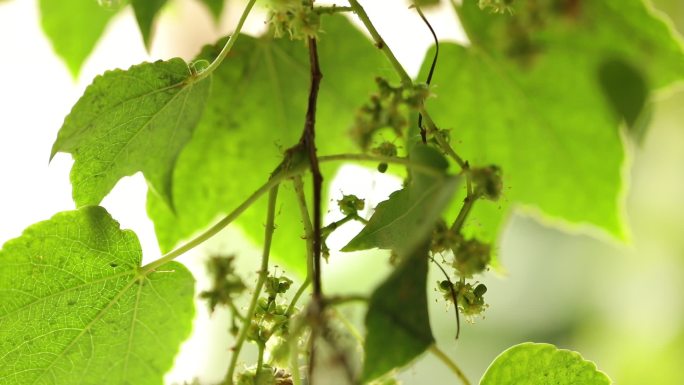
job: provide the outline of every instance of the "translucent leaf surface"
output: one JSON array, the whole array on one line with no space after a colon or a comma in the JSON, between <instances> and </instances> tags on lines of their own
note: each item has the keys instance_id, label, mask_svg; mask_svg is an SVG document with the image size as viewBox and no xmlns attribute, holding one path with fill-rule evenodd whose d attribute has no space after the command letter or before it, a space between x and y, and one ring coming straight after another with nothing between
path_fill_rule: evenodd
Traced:
<instances>
[{"instance_id":1,"label":"translucent leaf surface","mask_svg":"<svg viewBox=\"0 0 684 385\"><path fill-rule=\"evenodd\" d=\"M173 262L163 265L155 272L145 274L140 271L141 249L134 232L120 230L119 226L102 207L88 206L76 211L58 213L52 219L32 225L18 238L8 241L0 252L0 383L10 385L63 385L86 384L119 385L126 384L161 385L164 373L170 368L180 344L189 334L194 311L193 299L194 281L190 273L180 264Z\"/></svg>"},{"instance_id":2,"label":"translucent leaf surface","mask_svg":"<svg viewBox=\"0 0 684 385\"><path fill-rule=\"evenodd\" d=\"M612 383L604 373L599 371L594 363L584 360L579 353L563 349L559 349L550 344L530 343L524 343L512 347L500 354L489 367L479 385L608 385Z\"/></svg>"},{"instance_id":3,"label":"translucent leaf surface","mask_svg":"<svg viewBox=\"0 0 684 385\"><path fill-rule=\"evenodd\" d=\"M73 76L77 76L83 63L92 51L109 21L122 6L118 3L108 7L98 5L98 1L70 0L40 0L39 3L42 28L52 44L55 51L66 63Z\"/></svg>"},{"instance_id":4,"label":"translucent leaf surface","mask_svg":"<svg viewBox=\"0 0 684 385\"><path fill-rule=\"evenodd\" d=\"M473 43L472 48L442 43L439 64L432 83L437 97L428 100L428 109L443 128L451 129L451 144L474 166L496 164L502 167L505 187L503 199L495 204L478 203L472 213L469 230L491 239L498 233L499 223L511 204L520 204L571 223L583 223L597 226L619 238L627 236L620 202L624 154L619 127L622 117L615 113L614 104L603 93L598 75L606 62L618 60L641 72L635 79L642 79L650 90L664 86L684 76L684 57L680 46L664 23L650 13L640 0L628 0L568 2L561 7L550 1L512 3L516 8L513 13L496 14L480 10L475 0L466 0L461 10L464 25ZM429 51L420 79L426 75L433 53Z\"/></svg>"},{"instance_id":5,"label":"translucent leaf surface","mask_svg":"<svg viewBox=\"0 0 684 385\"><path fill-rule=\"evenodd\" d=\"M192 136L195 126L201 115L209 92L209 79L197 81L186 63L180 58L170 60L139 64L126 70L109 71L95 78L67 117L53 146L52 155L59 151L71 153L75 161L71 173L74 199L78 206L98 204L122 177L142 171L152 188L172 207L171 193L172 173L179 153Z\"/></svg>"},{"instance_id":6,"label":"translucent leaf surface","mask_svg":"<svg viewBox=\"0 0 684 385\"><path fill-rule=\"evenodd\" d=\"M341 251L349 251L363 250L372 248L391 249L402 255L411 253L414 247L423 242L433 229L435 224L455 193L458 182L458 178L447 176L446 171L448 164L444 158L434 149L418 143L412 151L410 159L420 164L431 167L443 174L441 178L424 174L417 171L413 171L413 180L409 186L390 195L389 199L378 204L369 222Z\"/></svg>"},{"instance_id":7,"label":"translucent leaf surface","mask_svg":"<svg viewBox=\"0 0 684 385\"><path fill-rule=\"evenodd\" d=\"M156 232L162 249L169 250L181 240L206 227L222 214L234 208L266 181L270 174L280 162L284 150L298 142L304 123L310 80L307 48L301 41L275 40L269 37L255 38L243 35L237 41L228 57L213 75L212 95L192 140L180 156L174 176L173 193L176 204L176 216L153 195L148 199L148 212L155 223ZM385 60L371 42L342 17L335 15L322 18L324 32L318 45L321 64L324 76L319 97L316 135L319 154L349 152L355 148L348 134L356 111L375 89L373 78L380 68L386 68ZM280 191L276 233L274 237L273 253L280 261L301 272L305 269L303 233L299 210L291 184L287 182ZM262 239L266 201L261 200L241 216L238 223L256 242ZM221 50L224 40L204 49L199 58L213 58ZM322 163L322 170L328 183L334 175L335 166ZM312 190L308 182L305 190Z\"/></svg>"},{"instance_id":8,"label":"translucent leaf surface","mask_svg":"<svg viewBox=\"0 0 684 385\"><path fill-rule=\"evenodd\" d=\"M370 299L365 320L367 334L364 346L365 354L362 381L372 380L398 367L405 366L422 353L434 342L429 320L426 289L426 283L428 268L428 248L424 246L418 248L414 253L403 261L395 270L373 293Z\"/></svg>"}]
</instances>

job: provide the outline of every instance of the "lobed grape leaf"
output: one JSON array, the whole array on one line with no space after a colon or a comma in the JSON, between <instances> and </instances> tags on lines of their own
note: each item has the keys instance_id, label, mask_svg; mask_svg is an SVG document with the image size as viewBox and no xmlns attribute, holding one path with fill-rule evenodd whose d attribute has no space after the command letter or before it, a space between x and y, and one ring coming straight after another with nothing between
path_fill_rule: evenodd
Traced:
<instances>
[{"instance_id":1,"label":"lobed grape leaf","mask_svg":"<svg viewBox=\"0 0 684 385\"><path fill-rule=\"evenodd\" d=\"M435 224L451 200L458 184L458 178L449 176L445 173L449 165L442 155L435 149L418 143L412 149L410 157L414 162L428 166L443 173L442 178L424 174L414 171L412 175L412 180L409 186L390 195L389 199L378 204L367 225L344 247L341 251L355 251L373 248L392 249L400 255L408 255L431 234Z\"/></svg>"},{"instance_id":2,"label":"lobed grape leaf","mask_svg":"<svg viewBox=\"0 0 684 385\"><path fill-rule=\"evenodd\" d=\"M202 113L209 90L209 78L197 81L194 74L182 59L176 58L171 60L139 64L127 70L109 71L95 78L67 117L53 146L51 158L59 151L71 153L75 161L70 174L73 190L73 198L78 206L98 204L122 177L142 171L150 185L165 201L169 207L174 207L171 193L172 173L178 154L189 140Z\"/></svg>"},{"instance_id":3,"label":"lobed grape leaf","mask_svg":"<svg viewBox=\"0 0 684 385\"><path fill-rule=\"evenodd\" d=\"M43 30L50 41L57 55L65 61L68 68L75 78L78 74L82 65L93 49L111 18L121 9L125 2L114 2L111 7L98 6L98 1L92 0L62 0L58 1L50 0L39 0L39 6L41 17L41 23Z\"/></svg>"},{"instance_id":4,"label":"lobed grape leaf","mask_svg":"<svg viewBox=\"0 0 684 385\"><path fill-rule=\"evenodd\" d=\"M367 334L364 344L365 357L362 374L362 382L366 382L377 378L398 367L405 366L422 353L434 342L429 320L427 297L428 249L427 245L418 248L395 269L392 273L371 295L365 320Z\"/></svg>"},{"instance_id":5,"label":"lobed grape leaf","mask_svg":"<svg viewBox=\"0 0 684 385\"><path fill-rule=\"evenodd\" d=\"M151 44L153 24L157 15L167 2L167 0L131 0L131 4L134 10L135 16L143 38L146 47L149 50Z\"/></svg>"},{"instance_id":6,"label":"lobed grape leaf","mask_svg":"<svg viewBox=\"0 0 684 385\"><path fill-rule=\"evenodd\" d=\"M497 204L478 203L471 214L468 231L491 240L497 235L503 215L514 204L541 210L545 215L572 223L592 224L621 239L627 236L619 200L623 186L621 175L624 153L619 127L621 117L632 121L639 111L616 113L616 104L602 92L607 83L599 81L607 63L618 61L641 72L640 76L631 76L627 81L645 81L648 91L664 86L684 77L684 59L681 44L674 39L667 25L653 15L640 0L624 0L564 2L541 1L533 3L515 2L513 14L495 14L480 10L475 0L466 0L459 10L472 43L471 47L443 43L440 47L440 61L432 82L437 98L428 99L427 107L439 125L451 129L451 142L459 153L473 165L498 164L503 170L505 189L503 199ZM427 54L420 78L426 76L434 50ZM630 108L640 108L643 104L640 99L630 103Z\"/></svg>"},{"instance_id":7,"label":"lobed grape leaf","mask_svg":"<svg viewBox=\"0 0 684 385\"><path fill-rule=\"evenodd\" d=\"M513 346L499 355L491 364L480 381L480 385L600 385L610 385L611 381L605 374L597 369L594 363L583 359L579 353L563 349L559 349L550 344L534 343L529 342Z\"/></svg>"},{"instance_id":8,"label":"lobed grape leaf","mask_svg":"<svg viewBox=\"0 0 684 385\"><path fill-rule=\"evenodd\" d=\"M239 38L226 60L213 74L212 95L192 140L180 155L174 175L173 194L176 204L175 216L153 193L148 196L148 212L153 221L162 250L169 250L181 240L206 227L224 213L234 208L266 181L269 175L282 160L283 151L298 142L304 124L310 79L307 47L301 42L264 36L259 39L244 35ZM349 151L355 148L347 133L353 122L355 112L367 99L374 89L372 74L386 66L385 60L371 42L341 15L324 16L322 33L318 46L323 78L318 102L317 125L317 144L319 155ZM277 229L274 238L272 252L277 259L300 273L306 270L302 223L293 188L287 182L280 191ZM262 240L266 203L263 199L244 212L237 222L253 240ZM223 46L224 40L202 50L199 59L210 59L216 56ZM333 177L335 168L328 164L321 164L327 182Z\"/></svg>"},{"instance_id":9,"label":"lobed grape leaf","mask_svg":"<svg viewBox=\"0 0 684 385\"><path fill-rule=\"evenodd\" d=\"M134 232L121 230L118 225L102 207L88 206L78 210L59 213L49 220L32 225L18 238L8 241L0 252L0 383L10 385L42 384L59 385L88 384L117 385L125 384L162 385L165 372L170 368L180 344L189 334L194 313L194 279L185 267L175 262L166 263L155 272L145 273L141 272L141 248Z\"/></svg>"}]
</instances>

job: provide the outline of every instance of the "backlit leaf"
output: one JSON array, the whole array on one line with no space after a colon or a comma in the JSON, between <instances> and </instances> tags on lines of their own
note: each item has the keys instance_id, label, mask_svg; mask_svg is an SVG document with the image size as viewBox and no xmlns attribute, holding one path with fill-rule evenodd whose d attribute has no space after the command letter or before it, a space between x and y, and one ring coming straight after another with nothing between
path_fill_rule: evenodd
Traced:
<instances>
[{"instance_id":1,"label":"backlit leaf","mask_svg":"<svg viewBox=\"0 0 684 385\"><path fill-rule=\"evenodd\" d=\"M451 129L451 142L457 151L474 166L499 165L503 171L505 189L503 198L497 203L477 202L466 230L491 240L498 234L501 220L513 203L570 223L594 225L619 238L627 237L620 198L623 187L622 172L624 152L619 126L623 118L630 121L639 111L615 113L616 103L602 93L600 73L607 62L617 60L640 74L630 76L630 81L644 81L647 91L664 86L684 77L684 56L680 45L672 36L666 24L651 14L640 0L578 1L560 3L552 1L513 2L514 13L496 14L481 10L475 0L466 0L461 10L464 25L473 43L472 48L446 43L441 45L440 61L432 83L437 97L427 100L428 109L441 127ZM428 52L420 79L425 77L434 52ZM631 109L641 107L640 99L629 103Z\"/></svg>"},{"instance_id":2,"label":"backlit leaf","mask_svg":"<svg viewBox=\"0 0 684 385\"><path fill-rule=\"evenodd\" d=\"M181 343L189 334L194 311L193 297L194 280L185 267L175 262L163 265L157 271L145 274L140 271L141 249L134 232L120 230L119 226L102 207L88 206L79 210L60 213L49 220L32 225L18 238L8 241L0 252L0 383L8 385L63 385L86 384L117 385L127 384L162 385L163 376L170 368Z\"/></svg>"},{"instance_id":3,"label":"backlit leaf","mask_svg":"<svg viewBox=\"0 0 684 385\"><path fill-rule=\"evenodd\" d=\"M435 149L417 143L411 153L411 159L416 162L433 168L443 174L442 178L435 177L414 171L411 183L408 187L393 193L389 199L378 204L369 222L341 251L349 251L363 250L372 248L391 249L402 255L412 253L414 247L423 242L431 233L436 222L453 197L458 185L458 178L447 176L446 169L448 165L445 159Z\"/></svg>"},{"instance_id":4,"label":"backlit leaf","mask_svg":"<svg viewBox=\"0 0 684 385\"><path fill-rule=\"evenodd\" d=\"M171 187L172 172L179 153L190 139L203 110L210 83L208 79L197 81L187 64L180 58L140 64L126 70L109 71L95 78L65 120L52 149L52 157L57 152L70 152L75 160L71 173L74 199L78 206L98 204L122 177L141 171L153 189L165 200L167 205L172 206Z\"/></svg>"},{"instance_id":5,"label":"backlit leaf","mask_svg":"<svg viewBox=\"0 0 684 385\"><path fill-rule=\"evenodd\" d=\"M96 0L40 0L39 4L41 16L41 24L55 51L66 63L73 76L77 76L83 63L94 48L110 20L118 11L122 4L114 4L110 7L99 6Z\"/></svg>"},{"instance_id":6,"label":"backlit leaf","mask_svg":"<svg viewBox=\"0 0 684 385\"><path fill-rule=\"evenodd\" d=\"M297 143L303 128L310 81L307 47L302 42L268 37L255 38L243 35L237 41L230 54L213 75L212 95L194 136L180 157L174 174L173 193L176 204L175 215L153 195L148 198L148 212L154 223L162 250L169 250L180 241L208 226L222 214L232 210L262 184L281 161L284 150ZM317 146L320 155L352 151L355 147L348 134L356 109L365 102L374 89L373 77L379 68L386 68L385 60L371 42L340 15L324 16L322 21L324 30L318 45L321 65L324 74L319 97L317 121ZM305 269L303 231L298 206L290 183L285 183L280 191L276 232L274 236L273 253L280 261L302 273ZM262 240L266 201L261 200L245 212L237 222L254 241ZM223 46L224 39L214 46L205 48L199 57L207 59L215 57ZM336 165L321 164L327 183L333 178ZM312 190L308 182L305 190Z\"/></svg>"},{"instance_id":7,"label":"backlit leaf","mask_svg":"<svg viewBox=\"0 0 684 385\"><path fill-rule=\"evenodd\" d=\"M370 299L365 320L367 334L364 345L365 357L361 381L369 381L381 376L394 369L408 364L427 349L435 341L430 327L427 300L426 286L428 267L428 247L422 246L415 250L413 254L404 260L395 270L373 293Z\"/></svg>"},{"instance_id":8,"label":"backlit leaf","mask_svg":"<svg viewBox=\"0 0 684 385\"><path fill-rule=\"evenodd\" d=\"M604 385L610 385L611 381L604 373L599 371L594 363L584 360L579 353L563 349L559 349L550 344L532 343L523 343L512 347L500 354L489 367L479 385Z\"/></svg>"}]
</instances>

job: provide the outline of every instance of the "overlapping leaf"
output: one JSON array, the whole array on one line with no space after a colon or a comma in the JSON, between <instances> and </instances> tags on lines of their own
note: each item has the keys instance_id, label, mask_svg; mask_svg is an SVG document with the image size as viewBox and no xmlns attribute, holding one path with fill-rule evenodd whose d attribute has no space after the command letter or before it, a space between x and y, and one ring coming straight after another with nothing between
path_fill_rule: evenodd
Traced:
<instances>
[{"instance_id":1,"label":"overlapping leaf","mask_svg":"<svg viewBox=\"0 0 684 385\"><path fill-rule=\"evenodd\" d=\"M282 151L297 143L303 127L310 80L307 48L301 41L275 40L269 37L255 38L244 35L238 39L229 56L213 75L212 94L194 137L180 156L174 176L173 193L176 204L175 215L153 195L148 198L148 212L153 220L162 249L168 250L181 240L206 227L221 214L233 209L262 184L282 159ZM347 136L356 111L367 99L374 89L373 77L381 67L386 67L384 59L373 44L340 15L323 17L323 30L318 47L324 76L319 97L317 121L317 146L320 154L341 153L355 148ZM303 234L296 201L291 186L286 183L281 191L273 253L282 261L301 272L305 268ZM265 216L265 201L260 201L244 213L237 223L255 240L262 239ZM217 55L223 45L221 40L217 45L203 49L200 58L210 59ZM324 164L323 172L328 182L334 175L334 168Z\"/></svg>"},{"instance_id":2,"label":"overlapping leaf","mask_svg":"<svg viewBox=\"0 0 684 385\"><path fill-rule=\"evenodd\" d=\"M430 327L427 299L428 246L423 246L416 249L413 254L404 260L393 272L373 293L370 299L365 320L367 334L364 344L365 357L362 378L363 383L381 376L394 369L408 364L427 349L435 341Z\"/></svg>"},{"instance_id":3,"label":"overlapping leaf","mask_svg":"<svg viewBox=\"0 0 684 385\"><path fill-rule=\"evenodd\" d=\"M194 74L182 59L176 58L171 60L137 65L125 71L119 70L109 71L95 79L67 116L52 150L52 157L57 152L70 152L75 160L71 173L74 201L80 206L99 203L121 178L142 171L152 188L172 207L171 186L173 169L179 153L190 139L203 110L209 91L209 79L197 81Z\"/></svg>"},{"instance_id":4,"label":"overlapping leaf","mask_svg":"<svg viewBox=\"0 0 684 385\"><path fill-rule=\"evenodd\" d=\"M618 61L641 72L649 90L664 86L684 76L684 57L679 43L672 37L667 25L651 14L640 0L624 0L565 2L540 1L534 3L516 2L513 14L494 14L480 10L475 0L466 0L461 10L464 25L472 41L472 48L442 43L439 66L433 80L436 97L428 101L428 108L439 125L451 129L451 144L473 165L497 164L502 167L506 188L502 201L497 204L478 203L471 215L470 230L490 239L496 235L501 218L511 204L516 203L539 209L546 215L573 223L588 223L599 227L617 237L626 236L619 200L623 186L621 177L624 155L619 128L620 120L610 99L603 94L599 74L605 63ZM432 56L429 52L421 77L425 76Z\"/></svg>"},{"instance_id":5,"label":"overlapping leaf","mask_svg":"<svg viewBox=\"0 0 684 385\"><path fill-rule=\"evenodd\" d=\"M95 46L109 21L126 1L113 1L111 7L100 6L96 0L62 0L58 1L50 0L40 0L39 4L41 16L41 24L45 33L50 40L56 53L65 61L73 76L77 76L83 63Z\"/></svg>"},{"instance_id":6,"label":"overlapping leaf","mask_svg":"<svg viewBox=\"0 0 684 385\"><path fill-rule=\"evenodd\" d=\"M102 207L88 206L76 211L63 212L46 221L30 226L20 237L6 243L0 253L0 383L10 385L42 384L59 385L88 384L117 385L126 384L161 385L165 373L171 366L180 344L189 334L194 311L193 302L194 281L190 273L180 264L171 262L146 275L140 272L141 250L135 233L122 230Z\"/></svg>"},{"instance_id":7,"label":"overlapping leaf","mask_svg":"<svg viewBox=\"0 0 684 385\"><path fill-rule=\"evenodd\" d=\"M142 35L146 47L149 49L151 44L153 24L158 13L164 6L167 2L167 0L131 0L131 4L134 10L136 19Z\"/></svg>"},{"instance_id":8,"label":"overlapping leaf","mask_svg":"<svg viewBox=\"0 0 684 385\"><path fill-rule=\"evenodd\" d=\"M523 343L512 347L500 354L490 366L481 380L479 385L538 385L543 384L566 385L608 385L612 382L604 373L599 371L594 363L584 360L580 353L557 348L551 344L529 343Z\"/></svg>"},{"instance_id":9,"label":"overlapping leaf","mask_svg":"<svg viewBox=\"0 0 684 385\"><path fill-rule=\"evenodd\" d=\"M446 207L450 202L456 190L458 178L447 176L446 171L448 164L444 158L435 149L417 143L411 151L410 159L415 162L434 169L440 176L428 175L414 169L412 176L413 180L409 186L392 194L389 199L378 204L369 222L341 251L349 251L363 250L372 248L391 249L403 256L412 253L415 246L423 242L433 229L436 222Z\"/></svg>"}]
</instances>

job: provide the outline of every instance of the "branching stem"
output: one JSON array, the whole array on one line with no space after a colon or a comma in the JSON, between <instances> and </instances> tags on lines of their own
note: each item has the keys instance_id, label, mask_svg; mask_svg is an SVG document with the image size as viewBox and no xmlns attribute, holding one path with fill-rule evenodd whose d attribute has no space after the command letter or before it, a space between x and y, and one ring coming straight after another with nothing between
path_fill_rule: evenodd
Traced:
<instances>
[{"instance_id":1,"label":"branching stem","mask_svg":"<svg viewBox=\"0 0 684 385\"><path fill-rule=\"evenodd\" d=\"M307 254L306 256L307 274L305 280L298 289L291 301L290 305L288 307L286 314L291 315L294 311L296 305L299 299L311 282L311 278L313 273L313 260L314 256L313 247L313 227L311 221L310 216L305 197L303 183L301 176L298 175L293 178L293 183L304 228L305 233L306 249Z\"/></svg>"},{"instance_id":2,"label":"branching stem","mask_svg":"<svg viewBox=\"0 0 684 385\"><path fill-rule=\"evenodd\" d=\"M258 273L258 279L251 300L249 307L245 316L246 322L243 324L234 347L227 375L224 380L223 384L228 385L233 385L234 381L234 375L238 359L241 349L251 325L251 321L254 317L257 304L260 294L268 275L268 268L271 244L273 235L275 228L274 223L275 219L276 205L278 190L278 184L270 189L267 214L263 251L260 269Z\"/></svg>"},{"instance_id":3,"label":"branching stem","mask_svg":"<svg viewBox=\"0 0 684 385\"><path fill-rule=\"evenodd\" d=\"M465 375L454 361L449 358L445 353L434 344L429 347L429 351L433 354L448 367L451 369L464 385L471 385L470 382Z\"/></svg>"},{"instance_id":4,"label":"branching stem","mask_svg":"<svg viewBox=\"0 0 684 385\"><path fill-rule=\"evenodd\" d=\"M332 6L318 6L314 8L317 13L320 14L333 14L338 13L349 12L353 11L352 7L344 6L330 5Z\"/></svg>"},{"instance_id":5,"label":"branching stem","mask_svg":"<svg viewBox=\"0 0 684 385\"><path fill-rule=\"evenodd\" d=\"M231 50L239 36L243 26L256 1L257 0L249 0L240 18L232 35L231 35L219 54L210 64L210 65L197 75L196 80L199 81L211 75L221 64Z\"/></svg>"},{"instance_id":6,"label":"branching stem","mask_svg":"<svg viewBox=\"0 0 684 385\"><path fill-rule=\"evenodd\" d=\"M215 235L236 219L248 208L264 194L272 189L280 183L288 175L276 174L250 196L234 210L210 228L185 244L165 254L160 258L142 267L141 274L148 274L152 272L157 268L166 263L171 261L201 244Z\"/></svg>"}]
</instances>

